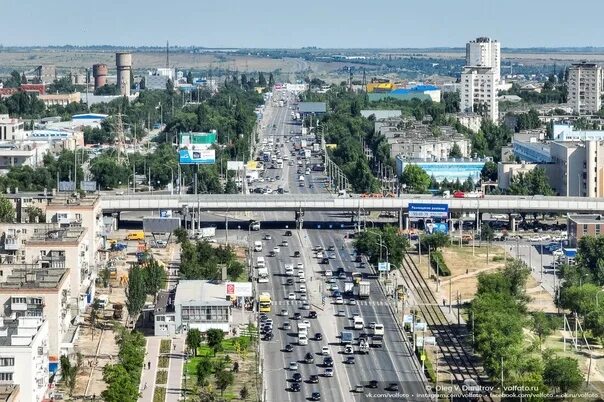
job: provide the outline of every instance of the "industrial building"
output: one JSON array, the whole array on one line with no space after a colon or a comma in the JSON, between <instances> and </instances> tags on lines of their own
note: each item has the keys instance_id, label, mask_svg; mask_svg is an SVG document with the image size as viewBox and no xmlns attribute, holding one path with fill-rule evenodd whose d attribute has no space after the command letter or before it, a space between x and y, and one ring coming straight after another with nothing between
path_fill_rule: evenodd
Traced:
<instances>
[{"instance_id":1,"label":"industrial building","mask_svg":"<svg viewBox=\"0 0 604 402\"><path fill-rule=\"evenodd\" d=\"M572 107L574 112L578 114L592 114L596 113L600 110L602 103L601 99L603 92L604 79L602 67L596 64L583 62L584 63L572 64L569 69L568 82L568 104Z\"/></svg>"}]
</instances>

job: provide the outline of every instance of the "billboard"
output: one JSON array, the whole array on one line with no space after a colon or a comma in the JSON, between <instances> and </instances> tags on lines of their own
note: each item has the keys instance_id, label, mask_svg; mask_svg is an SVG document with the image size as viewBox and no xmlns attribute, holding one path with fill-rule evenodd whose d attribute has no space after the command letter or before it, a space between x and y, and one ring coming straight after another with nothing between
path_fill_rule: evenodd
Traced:
<instances>
[{"instance_id":1,"label":"billboard","mask_svg":"<svg viewBox=\"0 0 604 402\"><path fill-rule=\"evenodd\" d=\"M448 218L448 204L440 204L418 203L409 203L408 210L409 218Z\"/></svg>"},{"instance_id":2,"label":"billboard","mask_svg":"<svg viewBox=\"0 0 604 402\"><path fill-rule=\"evenodd\" d=\"M95 181L80 181L80 189L84 191L93 192L95 192L97 188L97 182Z\"/></svg>"},{"instance_id":3,"label":"billboard","mask_svg":"<svg viewBox=\"0 0 604 402\"><path fill-rule=\"evenodd\" d=\"M226 295L232 296L243 297L253 297L252 286L252 282L226 282L225 285Z\"/></svg>"},{"instance_id":4,"label":"billboard","mask_svg":"<svg viewBox=\"0 0 604 402\"><path fill-rule=\"evenodd\" d=\"M217 142L217 134L216 130L212 130L208 133L200 132L195 132L179 133L179 144L183 146L194 145L205 145L208 147Z\"/></svg>"},{"instance_id":5,"label":"billboard","mask_svg":"<svg viewBox=\"0 0 604 402\"><path fill-rule=\"evenodd\" d=\"M237 171L242 170L244 169L244 165L242 161L227 161L227 170L232 171Z\"/></svg>"},{"instance_id":6,"label":"billboard","mask_svg":"<svg viewBox=\"0 0 604 402\"><path fill-rule=\"evenodd\" d=\"M181 225L180 218L176 217L143 217L143 228L144 232L149 233L171 233Z\"/></svg>"},{"instance_id":7,"label":"billboard","mask_svg":"<svg viewBox=\"0 0 604 402\"><path fill-rule=\"evenodd\" d=\"M76 189L76 183L72 181L60 181L59 184L59 191L62 192L66 192L75 191Z\"/></svg>"},{"instance_id":8,"label":"billboard","mask_svg":"<svg viewBox=\"0 0 604 402\"><path fill-rule=\"evenodd\" d=\"M179 149L179 164L215 164L215 150L190 149Z\"/></svg>"},{"instance_id":9,"label":"billboard","mask_svg":"<svg viewBox=\"0 0 604 402\"><path fill-rule=\"evenodd\" d=\"M163 218L171 218L172 216L172 210L166 209L160 209L160 217Z\"/></svg>"},{"instance_id":10,"label":"billboard","mask_svg":"<svg viewBox=\"0 0 604 402\"><path fill-rule=\"evenodd\" d=\"M449 228L447 223L436 223L430 222L425 224L425 229L426 233L430 234L439 233L448 234L448 230Z\"/></svg>"},{"instance_id":11,"label":"billboard","mask_svg":"<svg viewBox=\"0 0 604 402\"><path fill-rule=\"evenodd\" d=\"M381 272L389 272L390 270L390 264L386 262L379 262L378 265L378 271Z\"/></svg>"}]
</instances>

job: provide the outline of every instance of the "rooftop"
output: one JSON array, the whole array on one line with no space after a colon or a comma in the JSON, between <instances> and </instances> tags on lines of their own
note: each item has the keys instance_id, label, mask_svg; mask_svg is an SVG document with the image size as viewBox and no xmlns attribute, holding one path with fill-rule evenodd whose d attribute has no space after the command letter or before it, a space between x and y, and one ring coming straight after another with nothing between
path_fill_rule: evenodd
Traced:
<instances>
[{"instance_id":1,"label":"rooftop","mask_svg":"<svg viewBox=\"0 0 604 402\"><path fill-rule=\"evenodd\" d=\"M41 317L20 317L17 319L8 319L5 317L0 317L0 346L6 346L12 348L20 346L29 346L39 331L44 322Z\"/></svg>"},{"instance_id":2,"label":"rooftop","mask_svg":"<svg viewBox=\"0 0 604 402\"><path fill-rule=\"evenodd\" d=\"M168 291L163 291L163 290L158 293L157 298L155 305L155 315L161 314L172 313L174 312L174 292Z\"/></svg>"},{"instance_id":3,"label":"rooftop","mask_svg":"<svg viewBox=\"0 0 604 402\"><path fill-rule=\"evenodd\" d=\"M591 214L587 215L570 215L568 216L568 220L580 224L600 224L604 223L604 218L602 215L596 214Z\"/></svg>"},{"instance_id":4,"label":"rooftop","mask_svg":"<svg viewBox=\"0 0 604 402\"><path fill-rule=\"evenodd\" d=\"M0 282L0 292L6 289L58 289L68 274L68 268L43 268L37 264L11 264L3 269L13 268L11 273L7 276L4 282Z\"/></svg>"},{"instance_id":5,"label":"rooftop","mask_svg":"<svg viewBox=\"0 0 604 402\"><path fill-rule=\"evenodd\" d=\"M98 194L93 193L89 193L84 196L74 196L69 192L58 192L52 199L49 203L49 207L64 206L92 206L99 201L100 198Z\"/></svg>"},{"instance_id":6,"label":"rooftop","mask_svg":"<svg viewBox=\"0 0 604 402\"><path fill-rule=\"evenodd\" d=\"M13 402L18 400L20 389L18 384L13 384L11 385L0 385L0 402Z\"/></svg>"},{"instance_id":7,"label":"rooftop","mask_svg":"<svg viewBox=\"0 0 604 402\"><path fill-rule=\"evenodd\" d=\"M226 293L225 282L219 281L193 280L185 280L179 282L176 289L176 294L174 304L177 305L211 305L230 306L232 302L226 301Z\"/></svg>"},{"instance_id":8,"label":"rooftop","mask_svg":"<svg viewBox=\"0 0 604 402\"><path fill-rule=\"evenodd\" d=\"M84 235L87 229L80 226L69 226L67 227L53 228L46 231L38 231L27 241L27 245L35 245L40 243L59 242L79 242L80 238Z\"/></svg>"}]
</instances>

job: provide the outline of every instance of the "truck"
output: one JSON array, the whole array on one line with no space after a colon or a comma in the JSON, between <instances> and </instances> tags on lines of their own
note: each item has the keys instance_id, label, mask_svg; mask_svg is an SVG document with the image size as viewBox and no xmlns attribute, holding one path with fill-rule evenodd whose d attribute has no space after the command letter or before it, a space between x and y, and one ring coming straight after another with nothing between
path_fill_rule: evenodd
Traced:
<instances>
[{"instance_id":1,"label":"truck","mask_svg":"<svg viewBox=\"0 0 604 402\"><path fill-rule=\"evenodd\" d=\"M271 312L271 309L272 301L270 293L266 292L262 292L259 296L259 311L262 312Z\"/></svg>"},{"instance_id":2,"label":"truck","mask_svg":"<svg viewBox=\"0 0 604 402\"><path fill-rule=\"evenodd\" d=\"M145 238L144 232L141 230L137 231L133 231L128 233L125 240L144 240Z\"/></svg>"},{"instance_id":3,"label":"truck","mask_svg":"<svg viewBox=\"0 0 604 402\"><path fill-rule=\"evenodd\" d=\"M371 339L371 344L370 346L375 348L384 346L383 345L383 338L379 336L373 336Z\"/></svg>"},{"instance_id":4,"label":"truck","mask_svg":"<svg viewBox=\"0 0 604 402\"><path fill-rule=\"evenodd\" d=\"M352 294L353 292L354 286L354 282L350 280L346 280L344 284L344 293L348 294Z\"/></svg>"},{"instance_id":5,"label":"truck","mask_svg":"<svg viewBox=\"0 0 604 402\"><path fill-rule=\"evenodd\" d=\"M261 252L262 250L262 242L260 241L255 241L254 244L254 251L257 252Z\"/></svg>"},{"instance_id":6,"label":"truck","mask_svg":"<svg viewBox=\"0 0 604 402\"><path fill-rule=\"evenodd\" d=\"M260 222L252 220L251 222L250 220L249 226L250 230L255 231L259 231L260 229Z\"/></svg>"},{"instance_id":7,"label":"truck","mask_svg":"<svg viewBox=\"0 0 604 402\"><path fill-rule=\"evenodd\" d=\"M216 228L214 227L206 227L204 228L200 228L197 234L197 239L206 239L215 237L216 233Z\"/></svg>"},{"instance_id":8,"label":"truck","mask_svg":"<svg viewBox=\"0 0 604 402\"><path fill-rule=\"evenodd\" d=\"M370 292L370 282L366 281L359 281L355 287L354 290L354 295L360 299L365 299L369 298Z\"/></svg>"},{"instance_id":9,"label":"truck","mask_svg":"<svg viewBox=\"0 0 604 402\"><path fill-rule=\"evenodd\" d=\"M352 344L354 336L352 331L341 331L340 338L340 342L342 345L351 344Z\"/></svg>"},{"instance_id":10,"label":"truck","mask_svg":"<svg viewBox=\"0 0 604 402\"><path fill-rule=\"evenodd\" d=\"M271 152L267 151L264 151L262 154L262 160L266 162L270 162L271 160Z\"/></svg>"}]
</instances>

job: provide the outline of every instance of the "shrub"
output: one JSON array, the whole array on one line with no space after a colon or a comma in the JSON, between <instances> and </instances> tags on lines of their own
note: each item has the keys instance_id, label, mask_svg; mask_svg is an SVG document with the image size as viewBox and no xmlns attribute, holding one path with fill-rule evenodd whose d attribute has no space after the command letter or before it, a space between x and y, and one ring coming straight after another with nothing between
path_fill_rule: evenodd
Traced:
<instances>
[{"instance_id":1,"label":"shrub","mask_svg":"<svg viewBox=\"0 0 604 402\"><path fill-rule=\"evenodd\" d=\"M433 269L437 272L439 276L449 276L452 274L448 268L440 251L433 251L430 255L430 264Z\"/></svg>"}]
</instances>

